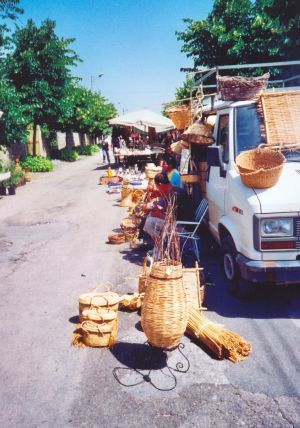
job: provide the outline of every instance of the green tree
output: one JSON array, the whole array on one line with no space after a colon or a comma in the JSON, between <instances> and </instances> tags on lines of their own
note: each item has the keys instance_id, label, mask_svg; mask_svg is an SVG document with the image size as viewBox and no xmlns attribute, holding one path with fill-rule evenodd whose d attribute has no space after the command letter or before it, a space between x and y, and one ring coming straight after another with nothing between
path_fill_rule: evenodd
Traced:
<instances>
[{"instance_id":1,"label":"green tree","mask_svg":"<svg viewBox=\"0 0 300 428\"><path fill-rule=\"evenodd\" d=\"M300 59L300 9L298 0L257 0L253 3L249 0L215 0L212 11L205 20L195 21L191 19L186 19L187 27L184 32L177 32L177 38L183 42L182 51L193 59L195 68L203 66L210 67L223 64L266 62L281 60Z\"/></svg>"},{"instance_id":2,"label":"green tree","mask_svg":"<svg viewBox=\"0 0 300 428\"><path fill-rule=\"evenodd\" d=\"M20 0L0 0L0 21L1 19L0 28L0 48L2 49L8 47L9 43L9 39L8 35L9 31L9 28L6 21L14 21L17 19L18 15L23 13L23 9L18 6Z\"/></svg>"},{"instance_id":3,"label":"green tree","mask_svg":"<svg viewBox=\"0 0 300 428\"><path fill-rule=\"evenodd\" d=\"M110 103L99 93L95 93L84 87L78 85L74 85L69 87L67 102L71 108L67 112L68 114L63 117L61 125L64 130L71 130L73 131L87 133L95 137L106 133L109 128L108 120L116 116L117 112L114 106Z\"/></svg>"},{"instance_id":4,"label":"green tree","mask_svg":"<svg viewBox=\"0 0 300 428\"><path fill-rule=\"evenodd\" d=\"M77 55L69 46L75 39L69 39L59 38L55 33L55 22L50 20L44 21L38 28L33 21L29 20L24 28L17 28L12 38L14 49L7 59L7 65L9 77L15 86L20 95L27 114L31 119L33 127L33 155L36 155L36 131L38 123L41 125L46 124L52 127L58 122L59 117L63 114L66 107L64 100L66 96L68 87L72 79L70 71L70 67L75 65L79 59Z\"/></svg>"},{"instance_id":5,"label":"green tree","mask_svg":"<svg viewBox=\"0 0 300 428\"><path fill-rule=\"evenodd\" d=\"M27 130L29 122L24 107L21 103L20 97L16 91L15 87L10 82L5 79L0 79L0 110L4 112L0 119L0 144L8 146L14 143L26 143L28 134Z\"/></svg>"}]
</instances>

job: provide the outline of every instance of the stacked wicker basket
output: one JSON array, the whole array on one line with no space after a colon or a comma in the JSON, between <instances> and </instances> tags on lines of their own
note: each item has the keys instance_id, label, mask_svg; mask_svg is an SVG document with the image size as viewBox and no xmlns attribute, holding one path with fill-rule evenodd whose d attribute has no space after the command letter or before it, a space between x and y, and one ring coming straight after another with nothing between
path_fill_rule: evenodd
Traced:
<instances>
[{"instance_id":1,"label":"stacked wicker basket","mask_svg":"<svg viewBox=\"0 0 300 428\"><path fill-rule=\"evenodd\" d=\"M93 347L112 347L115 343L117 337L118 323L118 315L119 297L116 293L110 292L105 292L101 293L96 291L90 293L86 293L79 296L79 316L81 323L82 338L85 345Z\"/></svg>"}]
</instances>

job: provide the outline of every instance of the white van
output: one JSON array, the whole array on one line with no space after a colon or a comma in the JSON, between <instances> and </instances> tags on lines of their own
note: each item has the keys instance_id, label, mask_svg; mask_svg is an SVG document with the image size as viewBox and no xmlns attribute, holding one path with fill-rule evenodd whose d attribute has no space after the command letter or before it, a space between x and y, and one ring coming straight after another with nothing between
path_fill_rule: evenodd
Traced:
<instances>
[{"instance_id":1,"label":"white van","mask_svg":"<svg viewBox=\"0 0 300 428\"><path fill-rule=\"evenodd\" d=\"M300 283L300 150L288 151L283 152L286 159L280 179L274 187L266 189L249 188L244 185L236 168L235 161L237 155L243 151L254 148L263 143L260 128L260 122L257 109L257 101L225 102L217 101L213 106L204 108L204 115L216 114L216 120L214 131L215 144L207 148L207 158L208 168L206 190L209 208L209 216L208 223L211 233L221 246L223 253L223 264L225 274L230 283L231 290L241 297L246 297L252 292L254 284L260 284L271 283L275 284Z\"/></svg>"}]
</instances>

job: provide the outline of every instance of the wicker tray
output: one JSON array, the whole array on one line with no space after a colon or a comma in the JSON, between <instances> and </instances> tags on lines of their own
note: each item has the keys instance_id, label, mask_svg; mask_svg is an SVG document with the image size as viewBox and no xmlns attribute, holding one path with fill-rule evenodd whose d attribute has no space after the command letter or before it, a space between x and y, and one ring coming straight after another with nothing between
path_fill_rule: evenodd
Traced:
<instances>
[{"instance_id":1,"label":"wicker tray","mask_svg":"<svg viewBox=\"0 0 300 428\"><path fill-rule=\"evenodd\" d=\"M268 82L269 77L270 77L269 73L264 74L264 75L256 77L229 76L217 76L217 82L221 100L225 101L246 100L253 99L257 98L262 91L267 88Z\"/></svg>"}]
</instances>

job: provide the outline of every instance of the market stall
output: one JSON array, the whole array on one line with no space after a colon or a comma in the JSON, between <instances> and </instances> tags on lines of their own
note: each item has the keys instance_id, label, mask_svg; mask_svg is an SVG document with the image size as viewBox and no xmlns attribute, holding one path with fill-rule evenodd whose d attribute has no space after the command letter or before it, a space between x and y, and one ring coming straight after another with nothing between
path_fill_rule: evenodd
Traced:
<instances>
[{"instance_id":1,"label":"market stall","mask_svg":"<svg viewBox=\"0 0 300 428\"><path fill-rule=\"evenodd\" d=\"M157 133L165 132L175 128L171 120L161 115L146 109L133 112L114 118L109 121L110 125L129 127L140 131L146 135L145 141L141 144L135 145L135 137L133 140L133 144L126 148L121 148L115 152L121 157L122 162L128 165L141 162L154 161L163 150L155 146L155 140L154 135Z\"/></svg>"}]
</instances>

